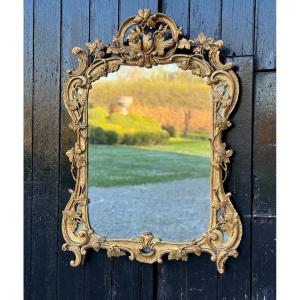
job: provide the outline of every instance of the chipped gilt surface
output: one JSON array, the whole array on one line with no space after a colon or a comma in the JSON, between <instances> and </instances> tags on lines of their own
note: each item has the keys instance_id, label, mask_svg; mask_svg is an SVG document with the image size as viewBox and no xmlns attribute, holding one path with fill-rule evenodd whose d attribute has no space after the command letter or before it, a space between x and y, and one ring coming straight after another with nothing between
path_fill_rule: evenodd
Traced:
<instances>
[{"instance_id":1,"label":"chipped gilt surface","mask_svg":"<svg viewBox=\"0 0 300 300\"><path fill-rule=\"evenodd\" d=\"M238 80L232 69L232 64L223 64L219 58L220 49L224 45L222 40L215 41L201 33L195 40L189 40L182 36L182 31L169 16L160 13L152 14L149 9L138 10L137 16L131 17L123 23L110 45L105 45L99 40L86 44L87 51L77 47L73 48L72 54L77 55L79 64L76 70L69 70L67 80L64 86L64 101L72 120L69 127L76 132L77 137L74 147L66 152L71 164L71 170L75 183L74 189L70 190L71 196L63 212L62 230L65 241L62 249L74 252L76 258L69 263L74 267L83 263L88 248L92 248L97 251L105 248L109 257L129 254L129 259L146 263L163 262L162 258L165 254L170 259L187 261L189 254L193 253L199 256L203 252L209 253L219 272L223 274L225 261L231 256L238 257L237 248L240 242L242 234L242 227L240 219L230 200L231 194L224 191L223 183L227 175L227 166L233 153L222 140L222 132L231 126L229 116L237 102L239 90ZM182 70L190 70L194 75L207 79L207 83L211 86L213 98L213 121L211 141L212 150L211 165L211 201L210 222L208 231L197 239L184 243L174 243L163 241L149 233L132 240L112 240L96 234L90 226L88 217L87 182L87 128L88 124L87 115L87 102L89 89L95 80L119 69L120 65L127 65L151 68L154 65L176 63Z\"/></svg>"}]
</instances>

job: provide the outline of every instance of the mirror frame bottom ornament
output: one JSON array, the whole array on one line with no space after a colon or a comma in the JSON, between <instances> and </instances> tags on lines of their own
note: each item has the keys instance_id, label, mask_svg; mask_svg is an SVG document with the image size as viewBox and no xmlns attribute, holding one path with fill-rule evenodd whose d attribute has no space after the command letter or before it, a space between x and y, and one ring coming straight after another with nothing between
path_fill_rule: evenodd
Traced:
<instances>
[{"instance_id":1,"label":"mirror frame bottom ornament","mask_svg":"<svg viewBox=\"0 0 300 300\"><path fill-rule=\"evenodd\" d=\"M230 200L231 193L225 193L223 184L227 176L227 166L233 151L226 148L226 144L222 140L222 132L232 125L228 119L236 104L239 92L239 85L237 77L229 63L223 64L219 58L220 50L223 46L223 40L215 41L201 33L195 40L189 40L182 35L182 31L171 18L161 13L152 14L149 9L141 9L136 16L131 17L122 24L111 45L105 45L99 40L86 44L87 52L80 48L76 47L72 49L72 55L78 55L79 65L76 70L69 70L67 79L64 86L64 101L72 120L69 127L74 130L77 136L75 146L66 152L71 164L71 170L75 183L74 189L70 190L71 196L63 212L62 225L62 231L65 242L61 248L65 251L72 251L75 255L75 260L71 260L70 265L76 267L83 263L87 251L90 247L95 250L106 249L109 257L116 257L125 255L129 252L129 259L146 263L163 262L162 257L167 254L169 259L187 261L189 253L193 253L199 256L203 252L209 253L219 272L223 274L225 261L231 256L238 257L237 249L242 236L242 225L239 217ZM87 182L88 140L87 102L89 91L93 82L109 73L117 71L121 65L137 66L150 68L154 65L176 63L182 70L190 70L194 75L206 78L207 82L211 87L213 99L213 127L210 141L212 149L211 166L211 185L210 189L211 199L210 224L207 232L203 234L201 238L182 243L178 243L163 241L149 232L132 240L112 239L97 235L90 226L88 215Z\"/></svg>"}]
</instances>

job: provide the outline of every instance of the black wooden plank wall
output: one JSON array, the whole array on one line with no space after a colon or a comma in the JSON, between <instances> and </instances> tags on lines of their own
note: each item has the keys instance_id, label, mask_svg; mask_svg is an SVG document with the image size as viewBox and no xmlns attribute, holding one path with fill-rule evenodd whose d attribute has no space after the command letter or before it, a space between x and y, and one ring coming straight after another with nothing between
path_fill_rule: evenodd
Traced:
<instances>
[{"instance_id":1,"label":"black wooden plank wall","mask_svg":"<svg viewBox=\"0 0 300 300\"><path fill-rule=\"evenodd\" d=\"M24 262L25 299L41 300L68 299L133 299L171 299L275 299L275 226L276 222L275 183L275 157L276 153L275 114L276 57L275 48L275 0L105 0L25 0L24 43L25 72L24 87L24 198L25 225ZM147 265L130 261L125 257L108 259L105 252L89 253L84 267L72 268L68 265L71 254L60 251L63 240L60 231L61 213L68 198L67 188L73 186L65 153L74 143L74 135L68 128L69 118L63 104L61 90L67 68L75 67L76 61L71 55L71 47L76 46L83 47L85 43L98 37L108 44L121 22L137 12L137 8L150 8L155 12L159 11L167 13L184 29L184 33L193 38L201 31L216 39L223 38L226 48L223 52L227 59L235 63L240 80L241 88L240 102L232 118L234 126L225 136L226 141L235 151L230 176L225 186L233 193L233 200L243 220L244 234L238 259L229 259L226 272L222 275L217 273L214 265L206 254L199 257L191 256L188 262L165 261L162 265Z\"/></svg>"}]
</instances>

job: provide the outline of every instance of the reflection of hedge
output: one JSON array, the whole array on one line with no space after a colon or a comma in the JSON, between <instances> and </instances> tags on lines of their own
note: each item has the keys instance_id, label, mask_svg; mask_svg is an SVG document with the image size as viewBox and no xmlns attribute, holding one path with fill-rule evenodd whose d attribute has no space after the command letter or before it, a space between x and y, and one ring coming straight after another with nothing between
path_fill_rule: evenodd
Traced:
<instances>
[{"instance_id":1,"label":"reflection of hedge","mask_svg":"<svg viewBox=\"0 0 300 300\"><path fill-rule=\"evenodd\" d=\"M161 144L167 142L169 136L167 132L162 130L160 131L147 132L139 131L124 133L113 131L106 131L99 127L90 127L89 132L89 140L91 144L105 144L110 145L115 144L138 145L146 145Z\"/></svg>"},{"instance_id":2,"label":"reflection of hedge","mask_svg":"<svg viewBox=\"0 0 300 300\"><path fill-rule=\"evenodd\" d=\"M116 132L112 131L106 131L99 127L91 127L89 130L89 142L92 144L117 144L119 139L118 140L118 135Z\"/></svg>"},{"instance_id":3,"label":"reflection of hedge","mask_svg":"<svg viewBox=\"0 0 300 300\"><path fill-rule=\"evenodd\" d=\"M93 144L110 144L145 145L159 144L167 142L169 135L167 131L161 129L159 123L151 118L144 116L127 114L129 115L123 115L119 113L115 113L109 116L103 108L95 108L89 110L89 142Z\"/></svg>"}]
</instances>

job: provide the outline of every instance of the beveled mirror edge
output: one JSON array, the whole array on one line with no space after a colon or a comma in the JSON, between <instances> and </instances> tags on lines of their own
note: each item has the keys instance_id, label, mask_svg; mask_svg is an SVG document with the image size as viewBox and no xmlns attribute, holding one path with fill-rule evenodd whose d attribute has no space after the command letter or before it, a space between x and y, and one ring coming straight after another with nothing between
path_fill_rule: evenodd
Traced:
<instances>
[{"instance_id":1,"label":"beveled mirror edge","mask_svg":"<svg viewBox=\"0 0 300 300\"><path fill-rule=\"evenodd\" d=\"M62 225L62 231L65 242L61 248L65 251L72 251L75 255L75 260L71 260L70 265L74 267L83 263L87 251L90 247L95 250L106 249L108 256L122 256L129 252L129 259L146 263L163 262L162 257L168 253L168 259L187 260L190 253L199 255L203 252L211 254L211 260L216 263L219 272L223 274L225 261L231 256L238 257L237 249L242 236L242 226L239 215L234 208L230 199L231 193L225 193L223 183L226 179L228 166L233 150L226 149L226 145L222 140L222 132L231 126L229 116L237 103L239 91L239 85L237 77L233 70L232 64L224 64L220 61L219 54L223 44L222 40L215 41L201 33L195 40L189 40L183 36L181 30L172 19L161 13L152 14L149 9L141 9L136 16L130 18L122 24L111 45L105 45L99 40L86 44L87 51L77 47L72 49L72 55L78 55L79 64L76 70L70 70L64 86L64 102L72 120L70 126L76 133L76 141L74 147L67 151L71 166L71 170L75 183L74 189L70 190L71 196L63 212ZM182 70L191 70L194 75L207 79L207 83L211 86L213 98L213 126L212 135L210 140L212 149L211 166L211 203L210 222L208 231L199 238L188 242L178 243L163 241L148 232L137 238L128 240L107 239L96 234L91 228L88 217L87 180L87 130L88 126L87 113L87 101L92 82L110 73L118 70L121 65L126 65L146 67L171 63L177 63ZM128 45L124 43L127 30L135 25L128 37ZM167 31L171 34L170 38L166 35ZM151 251L142 251L146 248Z\"/></svg>"}]
</instances>

